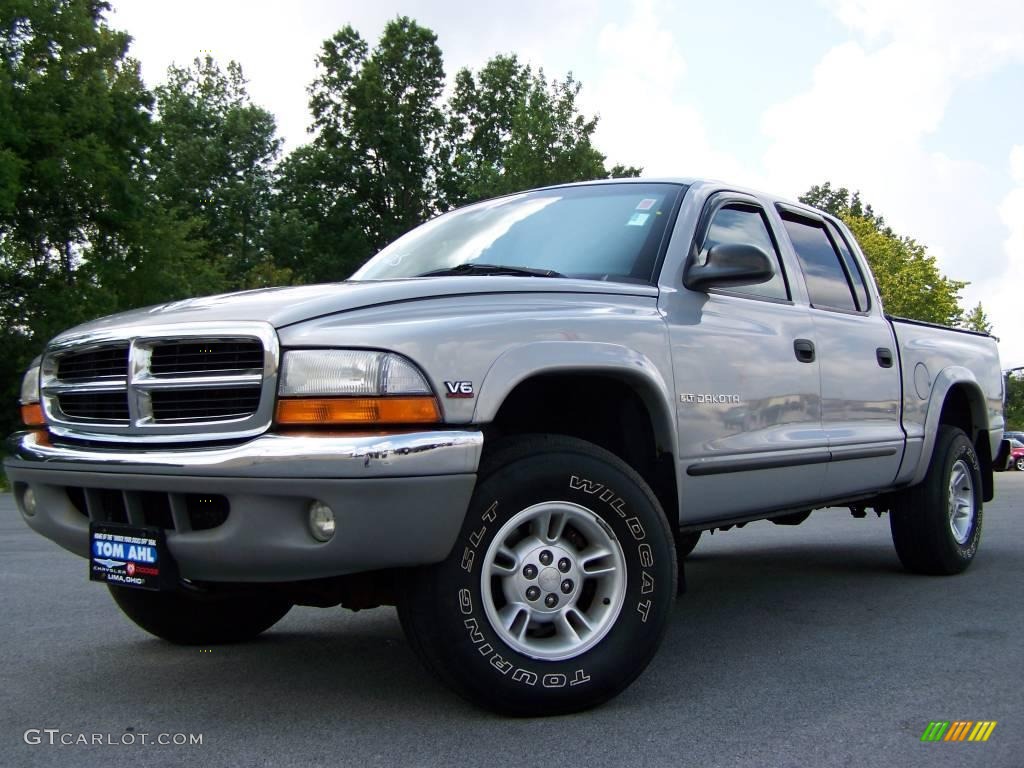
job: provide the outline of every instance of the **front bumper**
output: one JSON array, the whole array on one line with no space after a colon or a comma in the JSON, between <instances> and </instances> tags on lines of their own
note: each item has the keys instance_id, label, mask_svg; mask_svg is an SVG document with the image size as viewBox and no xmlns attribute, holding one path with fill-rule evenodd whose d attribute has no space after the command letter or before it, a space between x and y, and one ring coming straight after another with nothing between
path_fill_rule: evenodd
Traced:
<instances>
[{"instance_id":1,"label":"front bumper","mask_svg":"<svg viewBox=\"0 0 1024 768\"><path fill-rule=\"evenodd\" d=\"M21 514L31 528L77 555L87 557L89 519L107 520L111 492L120 493L127 522L136 525L152 524L150 505L157 502L170 512L165 524L168 546L184 579L229 582L278 582L313 579L384 568L421 565L441 561L454 544L472 494L483 441L480 431L438 431L378 435L310 436L263 435L234 446L151 451L92 447L52 443L43 432L18 433L9 440L10 457L4 463ZM196 530L187 513L186 500L215 495L226 499L227 518L215 527ZM315 499L328 504L336 514L336 534L328 543L314 541L307 527L308 506ZM27 515L23 502L25 491L31 488L37 500L35 514Z\"/></svg>"}]
</instances>

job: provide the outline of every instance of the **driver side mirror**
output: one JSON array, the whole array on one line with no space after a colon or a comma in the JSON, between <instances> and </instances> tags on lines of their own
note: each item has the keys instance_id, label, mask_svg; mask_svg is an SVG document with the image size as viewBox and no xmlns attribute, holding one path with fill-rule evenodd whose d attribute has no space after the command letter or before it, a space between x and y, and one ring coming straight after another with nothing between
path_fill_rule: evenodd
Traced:
<instances>
[{"instance_id":1,"label":"driver side mirror","mask_svg":"<svg viewBox=\"0 0 1024 768\"><path fill-rule=\"evenodd\" d=\"M691 263L687 269L683 281L685 286L692 290L704 291L710 288L758 284L771 280L775 273L774 267L768 254L758 246L746 243L719 243L710 248L705 264Z\"/></svg>"}]
</instances>

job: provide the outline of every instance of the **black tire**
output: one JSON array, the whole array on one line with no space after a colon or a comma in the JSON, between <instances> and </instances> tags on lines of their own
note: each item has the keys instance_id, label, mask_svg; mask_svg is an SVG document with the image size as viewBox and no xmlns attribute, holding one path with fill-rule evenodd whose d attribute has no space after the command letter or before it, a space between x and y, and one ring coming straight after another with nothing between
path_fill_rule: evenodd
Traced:
<instances>
[{"instance_id":1,"label":"black tire","mask_svg":"<svg viewBox=\"0 0 1024 768\"><path fill-rule=\"evenodd\" d=\"M473 703L504 714L536 717L574 712L600 704L625 689L647 666L663 638L676 590L676 565L672 532L654 494L638 474L611 453L583 441L566 437L541 435L512 438L484 459L462 530L449 558L436 565L413 570L404 583L398 607L403 629L425 665L448 686ZM623 567L612 569L623 576L614 601L593 593L589 610L604 611L604 631L591 634L592 645L567 658L553 659L527 654L497 633L488 616L504 598L494 582L506 583L527 572L531 547L540 552L541 571L530 584L552 584L543 556L547 546L578 559L578 591L566 597L567 604L585 606L585 594L592 586L583 564L587 557L560 542L576 540L583 552L604 534L616 548ZM516 527L514 522L543 507L571 509L597 534L589 544L576 521L566 524L559 544L551 545L532 535L528 522ZM505 544L520 535L519 553L504 582L495 575L486 581L491 597L487 608L482 571L499 534ZM543 613L540 597L523 604L522 640L544 643L560 637L556 631L545 638L543 621L536 622L533 607ZM506 600L505 609L517 607Z\"/></svg>"},{"instance_id":2,"label":"black tire","mask_svg":"<svg viewBox=\"0 0 1024 768\"><path fill-rule=\"evenodd\" d=\"M183 592L154 592L114 586L108 587L117 605L128 618L145 631L159 638L181 645L211 645L242 642L253 639L279 621L291 609L291 602L262 594L194 595Z\"/></svg>"},{"instance_id":3,"label":"black tire","mask_svg":"<svg viewBox=\"0 0 1024 768\"><path fill-rule=\"evenodd\" d=\"M1017 471L1024 471L1024 456L1022 456L1017 458L1014 462L1014 466Z\"/></svg>"},{"instance_id":4,"label":"black tire","mask_svg":"<svg viewBox=\"0 0 1024 768\"><path fill-rule=\"evenodd\" d=\"M971 564L977 552L983 525L981 472L978 457L967 435L961 429L940 424L928 472L921 483L898 496L891 509L890 524L894 544L901 563L911 572L933 575L950 575L962 572ZM966 467L971 487L963 492L973 499L973 509L963 543L958 541L952 529L950 512L951 476L954 466Z\"/></svg>"},{"instance_id":5,"label":"black tire","mask_svg":"<svg viewBox=\"0 0 1024 768\"><path fill-rule=\"evenodd\" d=\"M675 540L677 554L677 558L681 561L687 557L696 547L702 535L700 530L695 532L677 533Z\"/></svg>"}]
</instances>

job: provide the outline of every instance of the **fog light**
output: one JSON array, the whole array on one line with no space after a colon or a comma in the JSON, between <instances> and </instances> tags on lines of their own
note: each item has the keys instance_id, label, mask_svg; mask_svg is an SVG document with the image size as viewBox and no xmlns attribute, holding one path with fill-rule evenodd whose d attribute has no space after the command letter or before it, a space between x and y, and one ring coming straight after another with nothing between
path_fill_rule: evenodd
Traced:
<instances>
[{"instance_id":1,"label":"fog light","mask_svg":"<svg viewBox=\"0 0 1024 768\"><path fill-rule=\"evenodd\" d=\"M336 528L334 512L329 506L320 501L315 501L310 504L309 511L309 525L312 536L317 540L321 542L328 542L333 536Z\"/></svg>"},{"instance_id":2,"label":"fog light","mask_svg":"<svg viewBox=\"0 0 1024 768\"><path fill-rule=\"evenodd\" d=\"M22 504L24 511L27 516L35 516L37 505L37 501L34 492L31 488L27 488L22 497Z\"/></svg>"}]
</instances>

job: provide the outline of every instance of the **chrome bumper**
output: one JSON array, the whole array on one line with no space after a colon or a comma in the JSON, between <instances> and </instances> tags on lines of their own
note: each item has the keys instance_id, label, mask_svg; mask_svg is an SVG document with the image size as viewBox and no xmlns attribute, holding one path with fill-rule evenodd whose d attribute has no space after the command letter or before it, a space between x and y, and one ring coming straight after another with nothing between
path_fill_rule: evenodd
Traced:
<instances>
[{"instance_id":1,"label":"chrome bumper","mask_svg":"<svg viewBox=\"0 0 1024 768\"><path fill-rule=\"evenodd\" d=\"M278 582L313 579L377 569L430 564L444 559L454 545L474 488L483 439L480 431L436 431L358 436L298 436L264 435L235 446L146 451L83 447L49 443L42 433L21 433L9 439L10 456L4 463L21 516L31 528L77 555L87 557L89 521L110 522L104 508L83 510L73 499L81 488L87 499L114 491L122 496L130 525L152 525L145 508L147 500L166 495L174 520L164 525L168 547L184 578L203 581ZM225 497L230 507L226 519L215 527L195 530L181 512L183 498L213 494ZM329 542L314 541L308 529L308 509L314 499L327 504L336 512L337 532ZM23 499L30 488L36 500L34 514L26 512Z\"/></svg>"},{"instance_id":2,"label":"chrome bumper","mask_svg":"<svg viewBox=\"0 0 1024 768\"><path fill-rule=\"evenodd\" d=\"M483 444L482 433L475 431L433 431L376 435L328 436L298 436L266 434L230 447L141 450L83 447L66 444L51 445L43 432L24 432L13 435L8 442L10 457L4 464L11 468L42 468L86 471L228 477L327 478L411 477L471 473L476 473Z\"/></svg>"}]
</instances>

